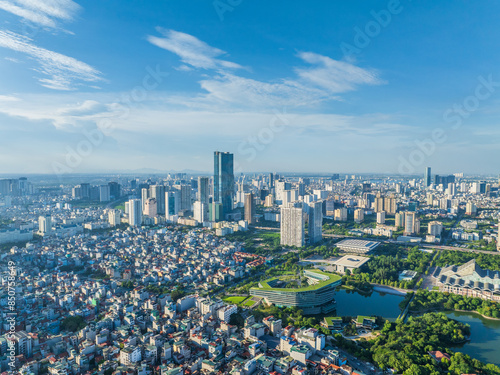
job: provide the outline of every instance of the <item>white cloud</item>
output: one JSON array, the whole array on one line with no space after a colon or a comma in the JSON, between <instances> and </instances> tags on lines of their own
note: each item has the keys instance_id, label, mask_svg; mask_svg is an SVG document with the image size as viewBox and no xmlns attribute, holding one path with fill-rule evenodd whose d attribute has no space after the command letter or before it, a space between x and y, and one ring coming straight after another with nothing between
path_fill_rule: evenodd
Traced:
<instances>
[{"instance_id":1,"label":"white cloud","mask_svg":"<svg viewBox=\"0 0 500 375\"><path fill-rule=\"evenodd\" d=\"M16 97L12 96L0 95L0 102L12 102L19 101L20 99Z\"/></svg>"},{"instance_id":2,"label":"white cloud","mask_svg":"<svg viewBox=\"0 0 500 375\"><path fill-rule=\"evenodd\" d=\"M299 57L306 62L312 65L312 67L302 68L296 68L295 70L300 78L332 93L341 93L354 90L356 86L361 84L376 85L383 83L374 71L364 69L345 62L335 60L325 56L310 52L300 52Z\"/></svg>"},{"instance_id":3,"label":"white cloud","mask_svg":"<svg viewBox=\"0 0 500 375\"><path fill-rule=\"evenodd\" d=\"M68 21L72 20L74 16L80 8L80 6L74 2L70 0L0 0L0 9L15 15L21 18L25 21L31 22L37 25L50 28L58 28L58 21Z\"/></svg>"},{"instance_id":4,"label":"white cloud","mask_svg":"<svg viewBox=\"0 0 500 375\"><path fill-rule=\"evenodd\" d=\"M210 46L206 43L191 35L176 31L157 28L157 31L161 33L164 37L148 36L147 39L152 44L176 54L180 57L182 62L195 68L210 69L227 68L234 69L241 68L240 65L229 61L218 59L219 56L226 54L224 51Z\"/></svg>"},{"instance_id":5,"label":"white cloud","mask_svg":"<svg viewBox=\"0 0 500 375\"><path fill-rule=\"evenodd\" d=\"M4 31L0 30L0 47L8 48L14 51L26 54L38 62L39 67L34 69L46 77L39 77L38 80L45 87L57 90L69 90L74 89L74 81L96 82L102 81L101 72L87 64L71 57L39 47L33 44L31 39L9 31Z\"/></svg>"},{"instance_id":6,"label":"white cloud","mask_svg":"<svg viewBox=\"0 0 500 375\"><path fill-rule=\"evenodd\" d=\"M157 29L165 36L163 38L148 36L148 41L154 45L169 51L179 56L184 64L176 70L190 70L194 68L209 70L213 70L212 74L205 72L204 77L199 83L201 87L206 93L195 96L174 96L169 100L173 103L194 107L210 108L214 105L240 107L265 108L285 105L292 106L311 106L327 100L341 100L339 94L354 90L360 85L377 85L383 83L375 71L364 69L348 63L339 61L311 52L301 52L297 56L310 66L292 69L297 75L293 77L284 77L271 82L265 82L235 74L233 69L242 67L236 63L219 59L226 52L211 46L191 35L172 30Z\"/></svg>"}]
</instances>

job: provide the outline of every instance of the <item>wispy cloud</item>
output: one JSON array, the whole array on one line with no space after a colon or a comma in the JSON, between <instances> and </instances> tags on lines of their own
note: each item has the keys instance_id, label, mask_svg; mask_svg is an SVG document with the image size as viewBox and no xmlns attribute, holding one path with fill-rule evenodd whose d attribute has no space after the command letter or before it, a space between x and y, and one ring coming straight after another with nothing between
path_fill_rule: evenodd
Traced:
<instances>
[{"instance_id":1,"label":"wispy cloud","mask_svg":"<svg viewBox=\"0 0 500 375\"><path fill-rule=\"evenodd\" d=\"M191 35L177 31L164 29L158 27L157 30L163 37L152 36L148 36L147 39L152 44L176 54L180 57L182 62L196 68L209 69L227 68L232 69L243 68L238 64L218 58L227 53L217 48L212 47L206 43Z\"/></svg>"},{"instance_id":2,"label":"wispy cloud","mask_svg":"<svg viewBox=\"0 0 500 375\"><path fill-rule=\"evenodd\" d=\"M352 64L330 58L316 53L308 52L301 52L298 56L304 61L312 65L312 66L304 68L296 68L295 70L298 75L302 79L326 90L332 93L341 93L354 90L357 85L376 85L384 83L378 76L376 72L358 67Z\"/></svg>"},{"instance_id":3,"label":"wispy cloud","mask_svg":"<svg viewBox=\"0 0 500 375\"><path fill-rule=\"evenodd\" d=\"M45 87L58 90L70 90L75 88L75 81L95 82L102 81L101 72L87 64L71 57L39 47L33 44L31 39L9 31L4 31L0 30L0 47L7 48L17 52L23 53L34 59L39 65L35 70L44 75L44 77L38 77L39 82Z\"/></svg>"},{"instance_id":4,"label":"wispy cloud","mask_svg":"<svg viewBox=\"0 0 500 375\"><path fill-rule=\"evenodd\" d=\"M354 90L361 85L378 85L384 83L375 71L361 68L349 63L338 61L323 55L310 52L300 52L297 57L308 65L292 68L296 75L292 77L286 77L269 82L243 76L235 73L236 69L243 67L239 64L219 58L227 53L211 46L192 35L172 30L158 29L164 37L147 36L147 40L154 45L176 54L184 64L176 70L204 69L204 78L198 83L205 92L195 96L179 96L171 98L172 102L192 107L212 107L213 105L260 108L286 105L291 106L311 106L327 100L341 100L339 94Z\"/></svg>"},{"instance_id":5,"label":"wispy cloud","mask_svg":"<svg viewBox=\"0 0 500 375\"><path fill-rule=\"evenodd\" d=\"M19 101L20 99L14 96L12 96L0 95L0 102L12 102Z\"/></svg>"},{"instance_id":6,"label":"wispy cloud","mask_svg":"<svg viewBox=\"0 0 500 375\"><path fill-rule=\"evenodd\" d=\"M58 28L58 21L71 21L81 6L70 0L0 0L0 9L15 15L21 18L25 21L31 22L42 27L54 28Z\"/></svg>"}]
</instances>

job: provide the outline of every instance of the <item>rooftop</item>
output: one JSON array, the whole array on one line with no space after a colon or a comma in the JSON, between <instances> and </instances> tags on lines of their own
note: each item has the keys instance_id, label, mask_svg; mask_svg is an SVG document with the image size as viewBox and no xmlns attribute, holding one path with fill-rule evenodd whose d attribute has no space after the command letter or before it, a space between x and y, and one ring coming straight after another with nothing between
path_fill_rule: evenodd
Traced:
<instances>
[{"instance_id":1,"label":"rooftop","mask_svg":"<svg viewBox=\"0 0 500 375\"><path fill-rule=\"evenodd\" d=\"M366 257L351 255L347 255L335 261L334 264L350 268L359 268L364 264L370 260L370 258Z\"/></svg>"},{"instance_id":2,"label":"rooftop","mask_svg":"<svg viewBox=\"0 0 500 375\"><path fill-rule=\"evenodd\" d=\"M273 288L268 284L272 282L279 279L279 277L272 278L264 281L259 282L260 288L251 288L254 289L261 289L281 291L296 292L301 292L315 290L319 289L325 286L341 280L341 276L331 273L324 272L316 270L307 270L311 274L316 274L328 277L328 279L322 280L315 284L310 285L306 287L296 288L295 289L289 288Z\"/></svg>"}]
</instances>

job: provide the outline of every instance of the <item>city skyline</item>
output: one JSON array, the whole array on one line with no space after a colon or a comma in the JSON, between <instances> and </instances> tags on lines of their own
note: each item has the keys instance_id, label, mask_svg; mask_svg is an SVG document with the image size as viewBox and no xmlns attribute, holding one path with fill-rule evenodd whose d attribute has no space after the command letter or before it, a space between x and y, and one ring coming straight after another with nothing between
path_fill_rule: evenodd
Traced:
<instances>
[{"instance_id":1,"label":"city skyline","mask_svg":"<svg viewBox=\"0 0 500 375\"><path fill-rule=\"evenodd\" d=\"M474 5L401 2L365 2L358 4L302 4L298 2L269 4L243 3L236 6L216 7L211 1L194 8L181 3L141 4L139 13L134 2L107 4L78 4L70 0L54 0L50 7L38 7L30 2L4 2L0 7L0 110L2 173L42 173L51 174L94 173L151 168L157 170L210 170L210 151L219 148L233 153L242 171L266 171L270 170L362 173L419 174L429 164L436 170L470 173L497 173L484 161L498 158L497 97L499 52L496 47L500 31L493 16L498 5L491 1ZM117 15L107 11L114 6L119 10Z\"/></svg>"}]
</instances>

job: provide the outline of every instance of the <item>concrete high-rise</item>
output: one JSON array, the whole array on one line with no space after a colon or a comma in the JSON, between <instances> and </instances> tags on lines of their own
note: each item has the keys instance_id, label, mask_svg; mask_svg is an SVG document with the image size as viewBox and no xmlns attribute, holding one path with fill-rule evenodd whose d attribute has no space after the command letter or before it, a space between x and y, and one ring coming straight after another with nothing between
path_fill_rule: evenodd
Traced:
<instances>
[{"instance_id":1,"label":"concrete high-rise","mask_svg":"<svg viewBox=\"0 0 500 375\"><path fill-rule=\"evenodd\" d=\"M162 185L151 185L149 189L149 197L152 198L156 199L156 204L157 214L160 215L164 215L165 213L165 187Z\"/></svg>"},{"instance_id":2,"label":"concrete high-rise","mask_svg":"<svg viewBox=\"0 0 500 375\"><path fill-rule=\"evenodd\" d=\"M99 198L100 202L106 202L110 201L110 189L109 185L103 185L99 186Z\"/></svg>"},{"instance_id":3,"label":"concrete high-rise","mask_svg":"<svg viewBox=\"0 0 500 375\"><path fill-rule=\"evenodd\" d=\"M52 230L51 216L49 215L39 216L39 233L42 235L50 235Z\"/></svg>"},{"instance_id":4,"label":"concrete high-rise","mask_svg":"<svg viewBox=\"0 0 500 375\"><path fill-rule=\"evenodd\" d=\"M304 246L304 238L305 224L302 203L289 203L289 204L281 208L281 217L280 240L281 245L301 247Z\"/></svg>"},{"instance_id":5,"label":"concrete high-rise","mask_svg":"<svg viewBox=\"0 0 500 375\"><path fill-rule=\"evenodd\" d=\"M309 203L309 220L308 224L309 242L311 244L316 243L322 240L323 211L322 208L323 205L321 201L316 201Z\"/></svg>"},{"instance_id":6,"label":"concrete high-rise","mask_svg":"<svg viewBox=\"0 0 500 375\"><path fill-rule=\"evenodd\" d=\"M129 225L132 226L141 226L142 224L142 203L140 199L133 199L129 200Z\"/></svg>"},{"instance_id":7,"label":"concrete high-rise","mask_svg":"<svg viewBox=\"0 0 500 375\"><path fill-rule=\"evenodd\" d=\"M418 234L420 230L420 223L417 217L415 212L412 212L409 211L405 212L405 218L404 229L405 227L404 233L405 235L409 235Z\"/></svg>"},{"instance_id":8,"label":"concrete high-rise","mask_svg":"<svg viewBox=\"0 0 500 375\"><path fill-rule=\"evenodd\" d=\"M141 191L141 210L144 211L145 206L146 202L149 197L149 192L148 188L142 188Z\"/></svg>"},{"instance_id":9,"label":"concrete high-rise","mask_svg":"<svg viewBox=\"0 0 500 375\"><path fill-rule=\"evenodd\" d=\"M404 227L405 219L405 214L402 212L398 212L400 213L396 213L395 218L395 226L399 228L402 227Z\"/></svg>"},{"instance_id":10,"label":"concrete high-rise","mask_svg":"<svg viewBox=\"0 0 500 375\"><path fill-rule=\"evenodd\" d=\"M498 235L497 233L496 245L497 251L500 251L500 219L498 223L497 231Z\"/></svg>"},{"instance_id":11,"label":"concrete high-rise","mask_svg":"<svg viewBox=\"0 0 500 375\"><path fill-rule=\"evenodd\" d=\"M157 209L158 207L156 198L148 198L146 201L145 207L144 210L144 216L153 217L157 216Z\"/></svg>"},{"instance_id":12,"label":"concrete high-rise","mask_svg":"<svg viewBox=\"0 0 500 375\"><path fill-rule=\"evenodd\" d=\"M269 189L275 188L274 187L274 175L273 173L269 173L269 183L268 185ZM499 176L499 182L500 180L500 174Z\"/></svg>"},{"instance_id":13,"label":"concrete high-rise","mask_svg":"<svg viewBox=\"0 0 500 375\"><path fill-rule=\"evenodd\" d=\"M426 167L424 175L424 186L426 187L430 186L432 182L431 175L431 167Z\"/></svg>"},{"instance_id":14,"label":"concrete high-rise","mask_svg":"<svg viewBox=\"0 0 500 375\"><path fill-rule=\"evenodd\" d=\"M354 212L354 220L356 223L360 223L364 221L364 209L360 208L357 208Z\"/></svg>"},{"instance_id":15,"label":"concrete high-rise","mask_svg":"<svg viewBox=\"0 0 500 375\"><path fill-rule=\"evenodd\" d=\"M244 203L244 207L245 219L248 223L249 224L253 224L255 219L255 201L253 193L247 193L246 195L245 193Z\"/></svg>"},{"instance_id":16,"label":"concrete high-rise","mask_svg":"<svg viewBox=\"0 0 500 375\"><path fill-rule=\"evenodd\" d=\"M198 201L208 206L210 193L209 186L209 178L207 177L198 177L198 182L197 201Z\"/></svg>"},{"instance_id":17,"label":"concrete high-rise","mask_svg":"<svg viewBox=\"0 0 500 375\"><path fill-rule=\"evenodd\" d=\"M191 192L191 186L189 185L184 184L180 185L174 185L174 188L179 192L180 196L180 202L179 211L189 211L192 209Z\"/></svg>"},{"instance_id":18,"label":"concrete high-rise","mask_svg":"<svg viewBox=\"0 0 500 375\"><path fill-rule=\"evenodd\" d=\"M120 210L116 209L109 209L108 214L108 222L112 227L119 225L121 222L121 218Z\"/></svg>"},{"instance_id":19,"label":"concrete high-rise","mask_svg":"<svg viewBox=\"0 0 500 375\"><path fill-rule=\"evenodd\" d=\"M394 215L395 214L397 210L397 206L396 199L393 194L389 196L384 198L384 210L387 214L392 215Z\"/></svg>"},{"instance_id":20,"label":"concrete high-rise","mask_svg":"<svg viewBox=\"0 0 500 375\"><path fill-rule=\"evenodd\" d=\"M277 202L275 203L279 204L283 204L285 199L284 196L286 190L291 190L291 184L292 183L280 180L279 181L275 181L275 198Z\"/></svg>"},{"instance_id":21,"label":"concrete high-rise","mask_svg":"<svg viewBox=\"0 0 500 375\"><path fill-rule=\"evenodd\" d=\"M208 204L203 203L199 201L195 201L193 205L193 218L200 223L201 223L205 222L210 220L209 219L208 215L209 211Z\"/></svg>"},{"instance_id":22,"label":"concrete high-rise","mask_svg":"<svg viewBox=\"0 0 500 375\"><path fill-rule=\"evenodd\" d=\"M232 211L234 198L234 177L233 154L226 152L214 151L214 169L213 194L214 202L222 204L222 213L223 217Z\"/></svg>"},{"instance_id":23,"label":"concrete high-rise","mask_svg":"<svg viewBox=\"0 0 500 375\"><path fill-rule=\"evenodd\" d=\"M379 193L377 193L377 195L374 201L374 211L376 212L380 212L384 211L384 197Z\"/></svg>"}]
</instances>

